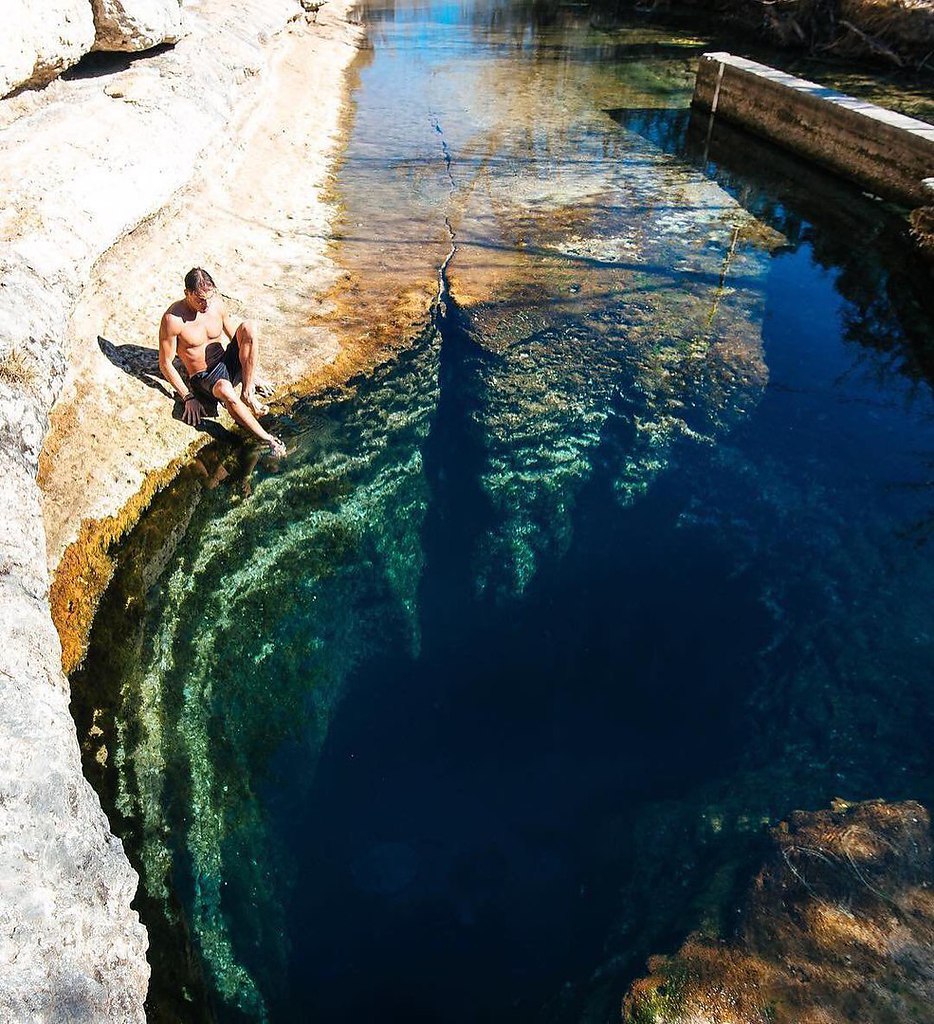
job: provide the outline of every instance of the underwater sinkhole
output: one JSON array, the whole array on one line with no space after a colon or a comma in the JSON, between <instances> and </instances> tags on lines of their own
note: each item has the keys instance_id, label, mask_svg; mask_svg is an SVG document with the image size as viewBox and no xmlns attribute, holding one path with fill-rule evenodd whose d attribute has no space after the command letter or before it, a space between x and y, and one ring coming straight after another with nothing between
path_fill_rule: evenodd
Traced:
<instances>
[{"instance_id":1,"label":"underwater sinkhole","mask_svg":"<svg viewBox=\"0 0 934 1024\"><path fill-rule=\"evenodd\" d=\"M907 246L902 221L888 208L759 142L693 122L686 106L703 37L636 24L601 28L579 10L542 5L437 3L363 6L370 44L358 62L352 127L336 187L343 203L335 256L348 270L345 327L390 339L392 355L342 390L303 399L276 423L294 454L274 465L234 441L209 448L164 491L118 553L118 572L100 607L87 660L71 682L87 771L142 877L137 903L152 938L151 1021L564 1021L616 1019L621 993L651 953L673 949L691 928L728 931L732 898L756 862L764 823L834 798L931 797L934 417L930 288Z\"/></svg>"}]
</instances>

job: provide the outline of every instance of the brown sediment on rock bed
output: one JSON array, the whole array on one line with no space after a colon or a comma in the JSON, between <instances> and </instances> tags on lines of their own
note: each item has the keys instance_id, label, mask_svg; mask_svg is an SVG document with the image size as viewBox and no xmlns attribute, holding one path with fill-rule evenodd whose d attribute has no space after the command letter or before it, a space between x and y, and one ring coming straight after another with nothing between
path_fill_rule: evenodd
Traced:
<instances>
[{"instance_id":1,"label":"brown sediment on rock bed","mask_svg":"<svg viewBox=\"0 0 934 1024\"><path fill-rule=\"evenodd\" d=\"M731 1024L766 1021L776 1024L842 1024L853 1021L893 1024L934 1021L934 902L931 830L928 810L912 800L894 804L876 800L849 805L837 800L831 810L795 813L771 831L774 850L751 887L735 936L727 941L692 935L675 956L650 958L649 975L633 983L623 1002L623 1020L631 1024L679 1024L708 1021Z\"/></svg>"},{"instance_id":2,"label":"brown sediment on rock bed","mask_svg":"<svg viewBox=\"0 0 934 1024\"><path fill-rule=\"evenodd\" d=\"M140 491L115 515L99 520L83 520L77 540L68 546L52 579L49 596L52 618L61 641L63 670L68 676L78 667L86 651L87 641L100 598L113 576L114 568L113 548L136 524L156 493L176 476L183 460L174 460L170 465L149 475Z\"/></svg>"}]
</instances>

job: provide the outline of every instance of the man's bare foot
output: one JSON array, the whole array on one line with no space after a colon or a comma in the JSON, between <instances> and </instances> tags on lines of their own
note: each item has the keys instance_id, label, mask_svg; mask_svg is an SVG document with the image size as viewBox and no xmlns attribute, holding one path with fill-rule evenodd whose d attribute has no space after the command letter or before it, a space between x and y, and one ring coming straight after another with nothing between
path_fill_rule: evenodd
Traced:
<instances>
[{"instance_id":1,"label":"man's bare foot","mask_svg":"<svg viewBox=\"0 0 934 1024\"><path fill-rule=\"evenodd\" d=\"M286 456L287 452L286 446L284 444L281 440L275 437L271 437L267 443L270 455L280 458Z\"/></svg>"},{"instance_id":2,"label":"man's bare foot","mask_svg":"<svg viewBox=\"0 0 934 1024\"><path fill-rule=\"evenodd\" d=\"M264 404L257 397L255 393L248 396L242 396L242 400L256 418L259 418L268 414L269 410L269 406Z\"/></svg>"}]
</instances>

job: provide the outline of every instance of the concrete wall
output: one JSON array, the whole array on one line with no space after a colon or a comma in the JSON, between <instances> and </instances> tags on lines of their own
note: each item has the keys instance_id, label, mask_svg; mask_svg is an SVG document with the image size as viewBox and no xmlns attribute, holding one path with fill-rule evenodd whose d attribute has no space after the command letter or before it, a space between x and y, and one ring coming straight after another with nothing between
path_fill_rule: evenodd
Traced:
<instances>
[{"instance_id":1,"label":"concrete wall","mask_svg":"<svg viewBox=\"0 0 934 1024\"><path fill-rule=\"evenodd\" d=\"M912 207L931 201L921 181L934 175L934 126L792 76L758 63L725 53L703 54L699 65L693 101L694 105L766 138L859 183L876 194Z\"/></svg>"}]
</instances>

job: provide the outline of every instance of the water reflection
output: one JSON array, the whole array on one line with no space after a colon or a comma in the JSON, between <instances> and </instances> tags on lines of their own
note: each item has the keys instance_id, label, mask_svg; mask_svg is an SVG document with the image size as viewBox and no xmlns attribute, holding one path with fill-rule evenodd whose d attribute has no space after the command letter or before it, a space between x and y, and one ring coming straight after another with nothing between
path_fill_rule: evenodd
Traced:
<instances>
[{"instance_id":1,"label":"water reflection","mask_svg":"<svg viewBox=\"0 0 934 1024\"><path fill-rule=\"evenodd\" d=\"M666 152L693 163L744 207L757 222L779 233L787 250L810 245L820 266L835 269L835 287L847 304L844 328L846 338L867 349L866 358L875 374L901 373L929 388L933 367L929 336L934 304L928 290L919 287L920 271L910 245L906 245L906 226L899 216L881 209L858 189L780 149L707 114L691 110L618 108L607 112L626 130L635 132Z\"/></svg>"}]
</instances>

